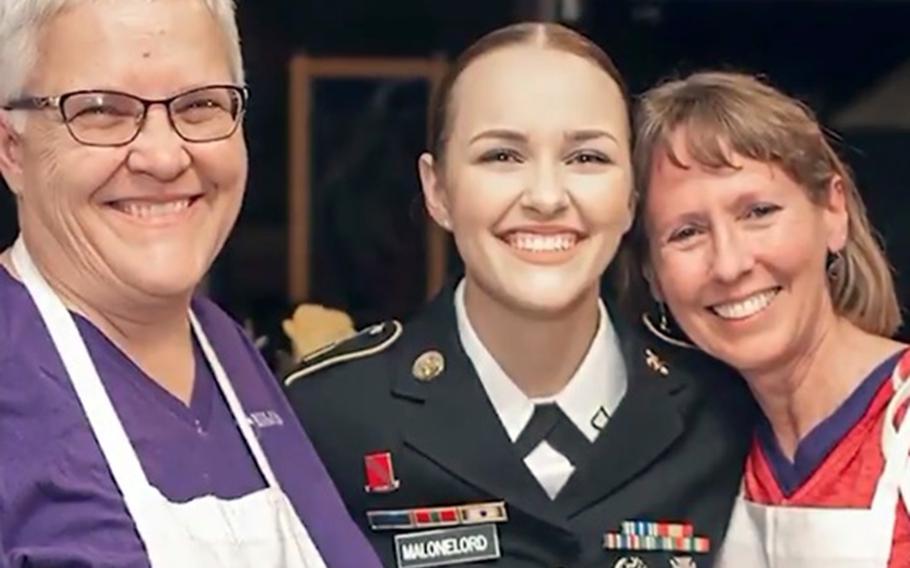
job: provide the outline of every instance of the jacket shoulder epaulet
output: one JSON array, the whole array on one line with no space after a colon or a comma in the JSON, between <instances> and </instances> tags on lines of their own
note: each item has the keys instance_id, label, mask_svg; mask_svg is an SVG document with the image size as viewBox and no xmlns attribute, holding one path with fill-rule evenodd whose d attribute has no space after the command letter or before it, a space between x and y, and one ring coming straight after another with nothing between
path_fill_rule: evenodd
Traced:
<instances>
[{"instance_id":1,"label":"jacket shoulder epaulet","mask_svg":"<svg viewBox=\"0 0 910 568\"><path fill-rule=\"evenodd\" d=\"M331 366L341 363L366 357L383 352L396 342L402 333L403 325L395 319L377 324L371 325L348 337L328 344L314 351L304 355L294 369L285 376L283 383L288 388L297 380Z\"/></svg>"}]
</instances>

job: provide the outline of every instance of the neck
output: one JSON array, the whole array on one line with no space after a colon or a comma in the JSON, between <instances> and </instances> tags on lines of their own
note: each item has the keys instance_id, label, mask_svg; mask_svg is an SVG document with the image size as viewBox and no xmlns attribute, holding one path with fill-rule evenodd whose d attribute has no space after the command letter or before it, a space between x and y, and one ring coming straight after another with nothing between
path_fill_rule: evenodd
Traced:
<instances>
[{"instance_id":1,"label":"neck","mask_svg":"<svg viewBox=\"0 0 910 568\"><path fill-rule=\"evenodd\" d=\"M92 286L81 286L85 282L78 278L64 278L44 269L33 259L48 284L69 310L86 318L159 385L185 403L189 402L195 374L191 331L187 316L190 296L183 298L151 299L144 302L131 298L100 298L86 290L99 289ZM21 279L7 251L0 257L0 261L15 278Z\"/></svg>"},{"instance_id":2,"label":"neck","mask_svg":"<svg viewBox=\"0 0 910 568\"><path fill-rule=\"evenodd\" d=\"M767 369L752 371L741 371L769 422L779 445L785 456L792 461L799 443L812 429L829 416L853 393L865 377L883 360L901 348L901 344L886 338L867 333L845 319L832 315L831 322L810 348L797 354L789 360Z\"/></svg>"},{"instance_id":3,"label":"neck","mask_svg":"<svg viewBox=\"0 0 910 568\"><path fill-rule=\"evenodd\" d=\"M465 308L470 321L480 340L510 379L530 398L554 396L565 387L587 354L599 324L598 295L595 289L564 310L543 316L504 305L479 289L468 279L465 289Z\"/></svg>"}]
</instances>

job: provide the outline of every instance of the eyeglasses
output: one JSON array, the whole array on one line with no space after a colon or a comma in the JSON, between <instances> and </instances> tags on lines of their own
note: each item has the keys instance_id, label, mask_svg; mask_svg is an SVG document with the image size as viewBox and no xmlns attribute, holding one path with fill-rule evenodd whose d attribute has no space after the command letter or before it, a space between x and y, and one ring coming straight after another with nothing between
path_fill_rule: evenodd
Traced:
<instances>
[{"instance_id":1,"label":"eyeglasses","mask_svg":"<svg viewBox=\"0 0 910 568\"><path fill-rule=\"evenodd\" d=\"M135 140L144 125L150 106L160 104L165 106L170 124L180 137L189 142L209 142L228 138L235 132L246 109L249 95L248 89L232 85L214 85L197 88L165 99L146 99L122 92L106 90L82 90L49 97L25 97L11 101L2 108L9 110L42 110L50 108L58 108L69 132L74 139L83 145L111 147L125 145Z\"/></svg>"}]
</instances>

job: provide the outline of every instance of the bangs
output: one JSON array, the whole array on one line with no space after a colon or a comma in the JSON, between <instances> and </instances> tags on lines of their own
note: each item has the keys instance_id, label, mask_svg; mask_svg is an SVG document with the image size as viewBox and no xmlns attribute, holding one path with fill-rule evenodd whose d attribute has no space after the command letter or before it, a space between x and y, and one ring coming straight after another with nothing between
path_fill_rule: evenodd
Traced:
<instances>
[{"instance_id":1,"label":"bangs","mask_svg":"<svg viewBox=\"0 0 910 568\"><path fill-rule=\"evenodd\" d=\"M794 131L794 126L801 122L799 116L783 117L771 112L759 117L745 111L744 101L719 100L708 92L694 96L675 109L675 114L663 123L657 142L657 147L676 167L687 168L678 154L683 151L693 160L703 167L710 169L738 168L734 155L753 160L769 163L777 163L790 173L795 174L794 167L800 160L801 152L797 149L803 147ZM786 156L780 152L784 148L794 148L793 154Z\"/></svg>"},{"instance_id":2,"label":"bangs","mask_svg":"<svg viewBox=\"0 0 910 568\"><path fill-rule=\"evenodd\" d=\"M741 158L774 165L802 187L817 206L827 203L834 181L839 181L848 221L846 242L842 250L846 268L838 275L830 279L829 290L835 311L865 332L891 337L902 321L891 270L849 169L833 147L838 138L824 130L810 108L798 99L790 97L754 76L734 72L705 71L658 85L641 96L635 112L635 144L633 151L638 199L636 219L629 237L624 243L620 277L632 304L650 305L652 299L639 291L648 289L641 272L649 266L648 234L643 221L654 160L666 158L676 167L687 170L695 163L707 170L737 169Z\"/></svg>"}]
</instances>

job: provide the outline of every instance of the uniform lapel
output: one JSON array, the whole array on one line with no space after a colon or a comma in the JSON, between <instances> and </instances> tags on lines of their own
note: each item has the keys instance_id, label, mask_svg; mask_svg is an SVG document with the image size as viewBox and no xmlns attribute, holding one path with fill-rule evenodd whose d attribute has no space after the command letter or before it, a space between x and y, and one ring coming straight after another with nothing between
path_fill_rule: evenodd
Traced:
<instances>
[{"instance_id":1,"label":"uniform lapel","mask_svg":"<svg viewBox=\"0 0 910 568\"><path fill-rule=\"evenodd\" d=\"M454 311L453 294L451 286L432 303L422 317L412 323L408 332L420 339L408 345L398 363L392 394L413 402L405 406L407 415L403 417L403 435L407 444L455 476L489 494L490 498L506 500L507 504L553 525L565 526L565 521L555 514L553 505L521 460L493 408L471 363L460 345ZM441 352L445 359L445 370L432 380L422 382L415 379L411 371L412 362L422 353L431 349Z\"/></svg>"},{"instance_id":2,"label":"uniform lapel","mask_svg":"<svg viewBox=\"0 0 910 568\"><path fill-rule=\"evenodd\" d=\"M573 514L611 495L655 461L683 433L684 425L681 409L685 384L680 378L681 370L675 370L664 377L658 367L664 363L654 360L655 350L646 346L640 341L637 332L619 321L613 321L619 336L628 377L628 388L625 396L609 422L593 444L590 458L579 465L556 500L568 513Z\"/></svg>"}]
</instances>

